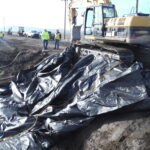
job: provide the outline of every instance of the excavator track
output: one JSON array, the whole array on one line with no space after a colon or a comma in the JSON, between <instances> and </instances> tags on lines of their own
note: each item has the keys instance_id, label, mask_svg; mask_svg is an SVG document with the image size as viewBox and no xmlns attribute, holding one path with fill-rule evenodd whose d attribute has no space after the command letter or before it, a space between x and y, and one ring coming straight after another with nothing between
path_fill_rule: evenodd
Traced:
<instances>
[{"instance_id":1,"label":"excavator track","mask_svg":"<svg viewBox=\"0 0 150 150\"><path fill-rule=\"evenodd\" d=\"M75 44L76 49L80 54L81 57L84 56L91 54L96 55L94 56L99 55L107 56L109 57L116 60L121 61L126 64L130 64L134 61L138 61L143 63L143 64L146 68L150 68L150 47L142 45L126 45L120 44L116 45L104 44L99 45L83 44Z\"/></svg>"},{"instance_id":2,"label":"excavator track","mask_svg":"<svg viewBox=\"0 0 150 150\"><path fill-rule=\"evenodd\" d=\"M146 68L150 68L150 47L146 46L138 45L140 46L135 45L137 46L133 46L131 47L132 51L134 54L136 60L143 63L143 64Z\"/></svg>"},{"instance_id":3,"label":"excavator track","mask_svg":"<svg viewBox=\"0 0 150 150\"><path fill-rule=\"evenodd\" d=\"M91 54L96 55L94 56L98 55L107 56L113 59L120 61L124 62L122 63L131 64L135 59L134 54L130 48L126 47L121 47L109 45L101 44L103 45L94 45L82 44L84 45L80 44L82 45L74 45L76 46L76 50L79 52L81 57L84 56Z\"/></svg>"}]
</instances>

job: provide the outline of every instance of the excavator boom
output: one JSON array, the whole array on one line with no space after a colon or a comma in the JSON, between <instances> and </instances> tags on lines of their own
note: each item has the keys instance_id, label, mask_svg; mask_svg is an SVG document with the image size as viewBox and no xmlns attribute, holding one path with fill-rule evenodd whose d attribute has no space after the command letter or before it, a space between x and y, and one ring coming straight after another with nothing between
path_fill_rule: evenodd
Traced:
<instances>
[{"instance_id":1,"label":"excavator boom","mask_svg":"<svg viewBox=\"0 0 150 150\"><path fill-rule=\"evenodd\" d=\"M74 8L87 7L92 5L96 5L101 3L106 4L111 4L111 1L109 0L70 0L69 3L69 8Z\"/></svg>"}]
</instances>

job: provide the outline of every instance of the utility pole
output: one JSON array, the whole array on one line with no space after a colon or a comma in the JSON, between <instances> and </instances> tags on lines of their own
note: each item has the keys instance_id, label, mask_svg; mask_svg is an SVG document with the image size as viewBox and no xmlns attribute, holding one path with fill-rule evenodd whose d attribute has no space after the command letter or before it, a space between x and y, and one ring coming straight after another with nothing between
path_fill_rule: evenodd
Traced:
<instances>
[{"instance_id":1,"label":"utility pole","mask_svg":"<svg viewBox=\"0 0 150 150\"><path fill-rule=\"evenodd\" d=\"M5 17L3 17L3 21L4 33L5 31Z\"/></svg>"},{"instance_id":2,"label":"utility pole","mask_svg":"<svg viewBox=\"0 0 150 150\"><path fill-rule=\"evenodd\" d=\"M66 39L66 11L67 7L66 9L67 5L67 0L62 0L65 2L65 6L64 10L65 8L64 13L64 39Z\"/></svg>"},{"instance_id":3,"label":"utility pole","mask_svg":"<svg viewBox=\"0 0 150 150\"><path fill-rule=\"evenodd\" d=\"M138 8L139 0L136 0L136 13L138 13Z\"/></svg>"}]
</instances>

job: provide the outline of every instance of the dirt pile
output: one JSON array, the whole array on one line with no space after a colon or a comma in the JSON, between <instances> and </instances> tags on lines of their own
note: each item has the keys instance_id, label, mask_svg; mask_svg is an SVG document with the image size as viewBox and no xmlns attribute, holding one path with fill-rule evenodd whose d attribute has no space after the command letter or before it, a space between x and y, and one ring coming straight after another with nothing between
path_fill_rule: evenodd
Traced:
<instances>
[{"instance_id":1,"label":"dirt pile","mask_svg":"<svg viewBox=\"0 0 150 150\"><path fill-rule=\"evenodd\" d=\"M106 150L150 150L150 120L149 122L150 116L149 118L150 113L146 112L141 112L143 113L134 113L122 114L108 115L101 117L101 116L94 120L89 126L84 128L79 131L73 133L63 139L64 140L61 139L58 145L51 149L54 150Z\"/></svg>"}]
</instances>

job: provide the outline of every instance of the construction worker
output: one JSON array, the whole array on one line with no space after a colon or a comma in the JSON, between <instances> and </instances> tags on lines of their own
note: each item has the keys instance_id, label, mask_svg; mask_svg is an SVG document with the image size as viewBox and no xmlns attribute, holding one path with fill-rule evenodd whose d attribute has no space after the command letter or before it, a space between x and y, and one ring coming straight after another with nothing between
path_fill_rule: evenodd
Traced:
<instances>
[{"instance_id":1,"label":"construction worker","mask_svg":"<svg viewBox=\"0 0 150 150\"><path fill-rule=\"evenodd\" d=\"M61 38L61 34L57 28L55 35L55 39L54 37L55 41L55 48L53 49L59 49L59 45Z\"/></svg>"},{"instance_id":2,"label":"construction worker","mask_svg":"<svg viewBox=\"0 0 150 150\"><path fill-rule=\"evenodd\" d=\"M0 33L0 40L3 40L4 34L1 30Z\"/></svg>"},{"instance_id":3,"label":"construction worker","mask_svg":"<svg viewBox=\"0 0 150 150\"><path fill-rule=\"evenodd\" d=\"M41 37L42 41L43 39L43 48L45 51L48 47L48 41L50 38L48 31L46 29L42 32Z\"/></svg>"}]
</instances>

